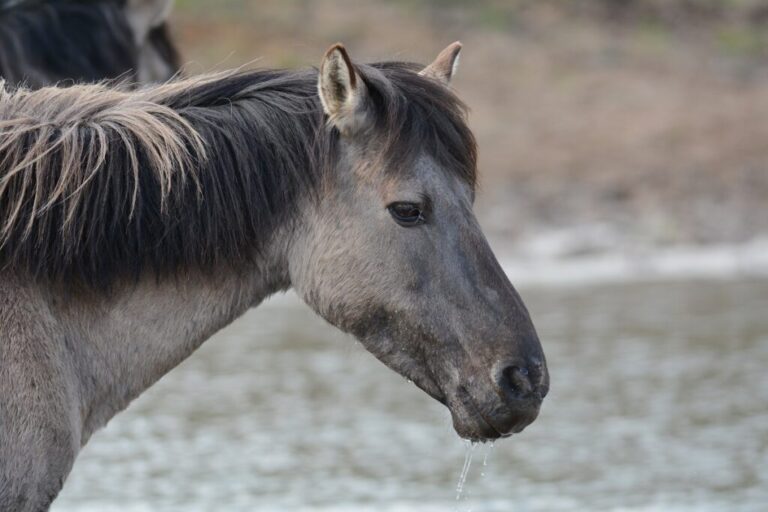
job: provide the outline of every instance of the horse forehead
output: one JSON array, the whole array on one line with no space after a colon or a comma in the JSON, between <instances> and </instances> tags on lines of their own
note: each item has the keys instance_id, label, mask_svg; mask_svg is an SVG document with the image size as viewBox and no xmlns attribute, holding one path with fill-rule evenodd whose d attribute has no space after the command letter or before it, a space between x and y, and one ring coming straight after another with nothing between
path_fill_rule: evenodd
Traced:
<instances>
[{"instance_id":1,"label":"horse forehead","mask_svg":"<svg viewBox=\"0 0 768 512\"><path fill-rule=\"evenodd\" d=\"M435 157L423 151L403 174L402 184L420 187L421 192L447 198L454 198L459 201L470 195L471 189L456 173L442 166Z\"/></svg>"},{"instance_id":2,"label":"horse forehead","mask_svg":"<svg viewBox=\"0 0 768 512\"><path fill-rule=\"evenodd\" d=\"M435 158L425 153L419 156L411 162L402 163L398 169L386 169L377 179L374 175L362 176L360 182L368 183L385 202L404 201L419 201L426 198L450 206L471 208L473 193L472 188L454 172L443 168Z\"/></svg>"}]
</instances>

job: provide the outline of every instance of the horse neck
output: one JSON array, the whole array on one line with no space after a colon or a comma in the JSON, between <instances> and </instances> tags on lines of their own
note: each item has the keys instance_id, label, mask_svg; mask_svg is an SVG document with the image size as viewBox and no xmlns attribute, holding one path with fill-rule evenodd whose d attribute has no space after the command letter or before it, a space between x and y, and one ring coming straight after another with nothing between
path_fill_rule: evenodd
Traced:
<instances>
[{"instance_id":1,"label":"horse neck","mask_svg":"<svg viewBox=\"0 0 768 512\"><path fill-rule=\"evenodd\" d=\"M264 222L263 242L254 246L254 255L247 264L239 262L204 271L179 272L169 277L158 278L148 264L145 276L137 281L116 281L108 295L85 291L73 291L54 286L37 287L33 290L46 313L55 318L56 328L51 340L65 346L68 354L66 364L76 388L77 404L72 408L80 412L81 443L85 443L91 434L145 390L195 351L206 339L271 294L290 287L288 260L296 238L301 236L303 222L297 211L302 211L298 204L281 204L282 211L269 213L280 217L280 223ZM228 171L218 166L210 165L200 171L200 175ZM312 122L305 117L290 116L289 120L296 123ZM229 204L233 208L255 207L256 201L245 204ZM19 285L32 290L31 280L23 278ZM306 196L297 193L294 200L303 202ZM239 169L252 169L244 161ZM0 285L6 278L0 273Z\"/></svg>"},{"instance_id":2,"label":"horse neck","mask_svg":"<svg viewBox=\"0 0 768 512\"><path fill-rule=\"evenodd\" d=\"M282 261L282 248L285 244L281 240L266 251L247 269L217 271L205 274L194 272L159 281L152 276L116 287L106 300L103 296L75 297L63 292L51 291L51 298L47 301L59 321L72 358L75 380L79 383L80 409L82 413L82 444L86 442L90 435L141 393L190 355L209 337L273 293L288 288L287 272Z\"/></svg>"}]
</instances>

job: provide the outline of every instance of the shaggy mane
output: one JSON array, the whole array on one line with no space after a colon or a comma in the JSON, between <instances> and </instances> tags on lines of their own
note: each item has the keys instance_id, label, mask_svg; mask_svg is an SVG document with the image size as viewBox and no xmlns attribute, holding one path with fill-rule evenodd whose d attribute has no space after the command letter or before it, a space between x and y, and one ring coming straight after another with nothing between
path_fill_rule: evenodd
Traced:
<instances>
[{"instance_id":1,"label":"shaggy mane","mask_svg":"<svg viewBox=\"0 0 768 512\"><path fill-rule=\"evenodd\" d=\"M134 91L103 85L77 85L69 88L7 89L0 81L0 267L19 269L45 279L107 286L119 276L138 276L148 271L163 275L191 268L212 269L221 264L239 265L257 253L279 224L290 221L291 207L299 195L315 191L319 176L337 160L338 133L326 124L316 89L317 70L292 71L262 70L202 76ZM371 94L389 172L404 172L410 159L426 148L443 167L475 186L475 142L466 125L464 107L446 87L416 74L417 66L399 63L358 66Z\"/></svg>"}]
</instances>

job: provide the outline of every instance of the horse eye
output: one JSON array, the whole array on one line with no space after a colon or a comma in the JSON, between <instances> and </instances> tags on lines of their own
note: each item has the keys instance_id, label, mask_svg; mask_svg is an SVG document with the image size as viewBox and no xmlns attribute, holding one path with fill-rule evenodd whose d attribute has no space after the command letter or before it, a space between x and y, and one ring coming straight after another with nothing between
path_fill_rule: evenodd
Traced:
<instances>
[{"instance_id":1,"label":"horse eye","mask_svg":"<svg viewBox=\"0 0 768 512\"><path fill-rule=\"evenodd\" d=\"M387 208L396 222L402 226L407 227L415 226L424 222L423 212L421 206L417 204L404 202L398 202L390 204Z\"/></svg>"}]
</instances>

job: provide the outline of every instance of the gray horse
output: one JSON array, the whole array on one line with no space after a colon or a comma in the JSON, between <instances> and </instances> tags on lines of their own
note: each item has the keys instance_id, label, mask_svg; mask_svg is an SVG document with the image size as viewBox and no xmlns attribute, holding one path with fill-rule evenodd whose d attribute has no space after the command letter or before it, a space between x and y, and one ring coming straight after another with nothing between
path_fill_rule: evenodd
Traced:
<instances>
[{"instance_id":1,"label":"gray horse","mask_svg":"<svg viewBox=\"0 0 768 512\"><path fill-rule=\"evenodd\" d=\"M263 70L203 76L130 92L94 85L0 92L0 511L44 511L58 493L80 449L93 433L217 331L273 293L291 288L317 313L337 327L356 336L373 355L449 408L458 435L482 442L521 431L536 418L549 381L543 352L526 308L496 260L472 212L476 173L475 141L465 122L465 108L448 87L462 46L454 42L426 68L408 63L354 64L341 44L328 50L318 71Z\"/></svg>"},{"instance_id":2,"label":"gray horse","mask_svg":"<svg viewBox=\"0 0 768 512\"><path fill-rule=\"evenodd\" d=\"M39 87L57 83L94 82L106 79L127 79L134 82L155 82L169 80L179 69L179 57L168 32L165 20L170 11L172 0L0 0L0 76L10 83L21 83L29 87Z\"/></svg>"}]
</instances>

